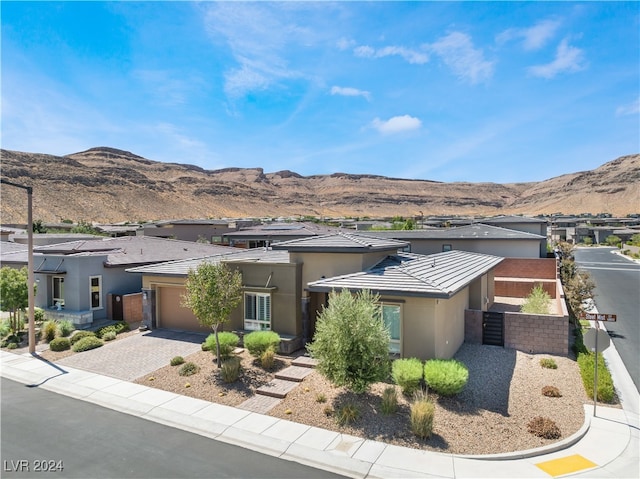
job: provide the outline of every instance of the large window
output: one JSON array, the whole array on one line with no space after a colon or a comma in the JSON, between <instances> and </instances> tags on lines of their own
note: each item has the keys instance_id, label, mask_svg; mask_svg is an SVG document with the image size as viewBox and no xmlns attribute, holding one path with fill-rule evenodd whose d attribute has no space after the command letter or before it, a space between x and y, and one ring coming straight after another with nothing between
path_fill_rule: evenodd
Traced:
<instances>
[{"instance_id":1,"label":"large window","mask_svg":"<svg viewBox=\"0 0 640 479\"><path fill-rule=\"evenodd\" d=\"M382 304L382 314L383 320L390 333L389 352L393 354L401 355L401 306L396 304Z\"/></svg>"},{"instance_id":2,"label":"large window","mask_svg":"<svg viewBox=\"0 0 640 479\"><path fill-rule=\"evenodd\" d=\"M53 305L57 307L64 307L65 302L64 297L64 277L54 276L52 279L52 297Z\"/></svg>"},{"instance_id":3,"label":"large window","mask_svg":"<svg viewBox=\"0 0 640 479\"><path fill-rule=\"evenodd\" d=\"M102 308L102 287L101 276L92 276L89 278L90 282L90 301L91 309L93 310Z\"/></svg>"},{"instance_id":4,"label":"large window","mask_svg":"<svg viewBox=\"0 0 640 479\"><path fill-rule=\"evenodd\" d=\"M245 293L245 297L244 301L245 307L244 324L244 328L248 330L271 330L271 298L270 294L260 293Z\"/></svg>"}]
</instances>

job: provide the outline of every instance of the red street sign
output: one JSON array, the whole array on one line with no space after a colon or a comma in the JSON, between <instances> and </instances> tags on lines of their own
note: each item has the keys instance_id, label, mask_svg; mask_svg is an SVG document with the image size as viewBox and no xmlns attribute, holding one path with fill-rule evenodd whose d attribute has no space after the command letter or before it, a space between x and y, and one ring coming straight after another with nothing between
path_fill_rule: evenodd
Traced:
<instances>
[{"instance_id":1,"label":"red street sign","mask_svg":"<svg viewBox=\"0 0 640 479\"><path fill-rule=\"evenodd\" d=\"M581 312L580 314L580 318L583 319L595 321L616 322L618 317L614 314L597 313L593 313Z\"/></svg>"}]
</instances>

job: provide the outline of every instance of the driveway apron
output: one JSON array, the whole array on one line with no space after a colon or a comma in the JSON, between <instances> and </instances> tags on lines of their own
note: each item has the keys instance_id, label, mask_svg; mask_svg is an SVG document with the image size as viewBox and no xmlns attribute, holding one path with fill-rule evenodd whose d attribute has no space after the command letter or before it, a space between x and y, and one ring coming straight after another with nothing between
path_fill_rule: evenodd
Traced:
<instances>
[{"instance_id":1,"label":"driveway apron","mask_svg":"<svg viewBox=\"0 0 640 479\"><path fill-rule=\"evenodd\" d=\"M102 347L76 354L57 361L58 364L89 371L127 381L131 381L148 374L169 364L170 359L176 356L185 357L201 350L201 343L205 340L206 335L198 333L164 330L154 330L133 335L110 343L108 342Z\"/></svg>"}]
</instances>

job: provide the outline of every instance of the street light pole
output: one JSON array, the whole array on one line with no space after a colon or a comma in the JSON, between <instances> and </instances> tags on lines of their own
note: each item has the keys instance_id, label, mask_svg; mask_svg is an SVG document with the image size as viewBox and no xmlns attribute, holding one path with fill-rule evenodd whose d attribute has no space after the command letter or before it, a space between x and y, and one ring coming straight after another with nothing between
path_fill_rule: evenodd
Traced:
<instances>
[{"instance_id":1,"label":"street light pole","mask_svg":"<svg viewBox=\"0 0 640 479\"><path fill-rule=\"evenodd\" d=\"M1 178L0 183L6 184L12 186L23 189L27 191L27 225L28 247L28 276L27 280L28 286L28 346L30 355L35 353L35 325L34 288L35 284L33 262L33 228L32 205L33 188L29 186L20 185Z\"/></svg>"}]
</instances>

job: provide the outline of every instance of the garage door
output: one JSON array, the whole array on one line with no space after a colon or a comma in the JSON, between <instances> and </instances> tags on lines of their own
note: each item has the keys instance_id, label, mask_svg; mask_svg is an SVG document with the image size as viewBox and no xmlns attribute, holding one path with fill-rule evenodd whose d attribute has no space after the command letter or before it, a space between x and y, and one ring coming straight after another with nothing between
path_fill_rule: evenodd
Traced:
<instances>
[{"instance_id":1,"label":"garage door","mask_svg":"<svg viewBox=\"0 0 640 479\"><path fill-rule=\"evenodd\" d=\"M162 328L202 332L210 332L211 328L202 327L199 322L190 309L181 306L182 298L185 289L177 287L161 287L157 289L158 319L158 327Z\"/></svg>"}]
</instances>

